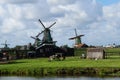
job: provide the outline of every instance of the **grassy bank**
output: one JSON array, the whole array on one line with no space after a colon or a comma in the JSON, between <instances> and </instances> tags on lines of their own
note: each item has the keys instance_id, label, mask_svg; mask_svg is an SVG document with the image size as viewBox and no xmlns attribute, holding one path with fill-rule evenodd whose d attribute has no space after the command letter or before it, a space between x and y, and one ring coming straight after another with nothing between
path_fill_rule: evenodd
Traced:
<instances>
[{"instance_id":1,"label":"grassy bank","mask_svg":"<svg viewBox=\"0 0 120 80\"><path fill-rule=\"evenodd\" d=\"M105 75L110 76L108 75L116 76L120 76L120 62L119 64L120 59L116 57L114 58L111 57L111 59L99 60L93 60L79 59L79 57L67 57L69 58L65 58L67 59L63 61L54 61L50 62L49 63L48 58L29 59L19 60L12 61L11 63L7 64L0 64L0 74L3 75L7 75L5 74L12 75L18 75L31 76L29 75L36 76L57 75L57 76L62 75L90 75L107 76Z\"/></svg>"}]
</instances>

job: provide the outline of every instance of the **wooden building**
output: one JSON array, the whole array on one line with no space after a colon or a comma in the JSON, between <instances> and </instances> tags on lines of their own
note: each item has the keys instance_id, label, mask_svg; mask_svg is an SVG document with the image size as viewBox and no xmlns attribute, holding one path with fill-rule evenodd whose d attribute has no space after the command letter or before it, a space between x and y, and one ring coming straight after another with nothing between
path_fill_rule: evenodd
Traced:
<instances>
[{"instance_id":1,"label":"wooden building","mask_svg":"<svg viewBox=\"0 0 120 80\"><path fill-rule=\"evenodd\" d=\"M89 59L105 59L105 53L104 49L100 48L88 48L87 51L86 58Z\"/></svg>"}]
</instances>

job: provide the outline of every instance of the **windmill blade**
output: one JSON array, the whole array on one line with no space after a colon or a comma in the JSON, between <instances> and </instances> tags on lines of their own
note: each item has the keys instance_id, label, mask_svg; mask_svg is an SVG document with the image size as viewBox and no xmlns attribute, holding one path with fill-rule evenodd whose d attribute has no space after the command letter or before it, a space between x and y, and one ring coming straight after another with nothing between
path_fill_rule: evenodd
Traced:
<instances>
[{"instance_id":1,"label":"windmill blade","mask_svg":"<svg viewBox=\"0 0 120 80\"><path fill-rule=\"evenodd\" d=\"M2 44L0 45L4 45L6 44Z\"/></svg>"},{"instance_id":2,"label":"windmill blade","mask_svg":"<svg viewBox=\"0 0 120 80\"><path fill-rule=\"evenodd\" d=\"M82 37L83 36L85 35L81 35L74 37L68 39L71 40Z\"/></svg>"},{"instance_id":3,"label":"windmill blade","mask_svg":"<svg viewBox=\"0 0 120 80\"><path fill-rule=\"evenodd\" d=\"M31 38L36 39L35 37L31 36Z\"/></svg>"},{"instance_id":4,"label":"windmill blade","mask_svg":"<svg viewBox=\"0 0 120 80\"><path fill-rule=\"evenodd\" d=\"M7 40L5 40L5 45L7 42Z\"/></svg>"},{"instance_id":5,"label":"windmill blade","mask_svg":"<svg viewBox=\"0 0 120 80\"><path fill-rule=\"evenodd\" d=\"M81 37L85 35L80 35L76 37Z\"/></svg>"},{"instance_id":6,"label":"windmill blade","mask_svg":"<svg viewBox=\"0 0 120 80\"><path fill-rule=\"evenodd\" d=\"M77 38L75 37L71 37L73 38L69 38L69 40L72 40Z\"/></svg>"},{"instance_id":7,"label":"windmill blade","mask_svg":"<svg viewBox=\"0 0 120 80\"><path fill-rule=\"evenodd\" d=\"M48 27L49 28L50 28L57 23L55 21L53 24Z\"/></svg>"},{"instance_id":8,"label":"windmill blade","mask_svg":"<svg viewBox=\"0 0 120 80\"><path fill-rule=\"evenodd\" d=\"M39 35L35 36L37 37L45 31L43 31L37 34Z\"/></svg>"},{"instance_id":9,"label":"windmill blade","mask_svg":"<svg viewBox=\"0 0 120 80\"><path fill-rule=\"evenodd\" d=\"M77 30L75 28L75 34L77 37Z\"/></svg>"},{"instance_id":10,"label":"windmill blade","mask_svg":"<svg viewBox=\"0 0 120 80\"><path fill-rule=\"evenodd\" d=\"M9 45L11 44L6 44Z\"/></svg>"},{"instance_id":11,"label":"windmill blade","mask_svg":"<svg viewBox=\"0 0 120 80\"><path fill-rule=\"evenodd\" d=\"M45 27L41 20L39 18L39 21L42 25L44 28L45 30Z\"/></svg>"}]
</instances>

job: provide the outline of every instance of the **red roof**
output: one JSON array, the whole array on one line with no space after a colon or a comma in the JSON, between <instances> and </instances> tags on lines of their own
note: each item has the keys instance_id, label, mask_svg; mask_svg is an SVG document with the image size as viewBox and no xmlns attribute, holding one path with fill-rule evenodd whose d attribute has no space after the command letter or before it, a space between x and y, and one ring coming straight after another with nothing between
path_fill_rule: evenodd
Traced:
<instances>
[{"instance_id":1,"label":"red roof","mask_svg":"<svg viewBox=\"0 0 120 80\"><path fill-rule=\"evenodd\" d=\"M78 44L74 46L77 48L89 47L87 46L89 45L84 44Z\"/></svg>"}]
</instances>

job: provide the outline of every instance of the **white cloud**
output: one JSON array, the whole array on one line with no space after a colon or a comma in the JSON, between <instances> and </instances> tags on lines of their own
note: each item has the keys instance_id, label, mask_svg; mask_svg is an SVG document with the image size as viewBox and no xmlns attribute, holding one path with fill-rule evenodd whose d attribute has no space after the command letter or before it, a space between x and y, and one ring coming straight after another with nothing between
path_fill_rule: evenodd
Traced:
<instances>
[{"instance_id":1,"label":"white cloud","mask_svg":"<svg viewBox=\"0 0 120 80\"><path fill-rule=\"evenodd\" d=\"M9 17L16 19L18 19L22 18L23 14L22 13L21 7L16 5L12 5L10 4L6 6L8 10L9 14Z\"/></svg>"},{"instance_id":2,"label":"white cloud","mask_svg":"<svg viewBox=\"0 0 120 80\"><path fill-rule=\"evenodd\" d=\"M64 19L62 20L61 21L65 20L64 21L64 23L68 21L69 22L65 24L68 24L71 19L73 22L77 22L74 24L78 24L82 25L90 22L93 21L99 20L99 19L102 15L102 8L98 3L98 6L96 2L96 5L94 2L94 4L91 2L89 2L93 0L82 1L84 0L81 1L77 1L72 4L62 5L61 4L57 6L56 5L51 8L51 12L55 14L59 14L60 13L62 15L61 18L59 16L58 19ZM84 6L88 4L89 4L88 6Z\"/></svg>"},{"instance_id":3,"label":"white cloud","mask_svg":"<svg viewBox=\"0 0 120 80\"><path fill-rule=\"evenodd\" d=\"M29 43L28 40L30 41L34 41L30 38L31 35L34 36L38 33L44 29L38 21L39 18L43 21L46 26L48 26L52 23L56 21L57 22L51 29L53 30L52 35L59 45L66 44L72 45L74 42L75 41L70 41L67 39L73 36L74 36L74 28L77 28L78 34L82 34L81 33L85 34L85 35L82 39L84 43L96 45L100 45L114 42L118 43L120 37L119 36L120 32L119 31L120 27L119 29L120 22L119 24L120 16L120 11L119 6L120 8L120 3L115 4L113 5L103 6L100 4L95 1L97 0L0 0L0 26L0 34L1 38L4 42L5 39L10 39L12 44L16 45L17 44L25 44ZM13 38L14 35L14 40ZM16 43L15 41L16 39Z\"/></svg>"},{"instance_id":4,"label":"white cloud","mask_svg":"<svg viewBox=\"0 0 120 80\"><path fill-rule=\"evenodd\" d=\"M105 18L110 20L113 19L119 19L120 17L120 11L119 6L120 8L120 3L116 4L110 6L107 6L103 7L103 10L105 14L104 15Z\"/></svg>"},{"instance_id":5,"label":"white cloud","mask_svg":"<svg viewBox=\"0 0 120 80\"><path fill-rule=\"evenodd\" d=\"M100 16L103 18L99 21L95 22L93 22L89 25L90 29L89 29L90 31L87 36L86 40L84 41L88 40L88 43L92 44L96 45L94 44L100 45L104 45L116 43L116 44L120 44L119 42L120 38L119 36L120 32L119 31L120 29L119 24L120 26L119 19L120 19L119 15L118 15L120 11L119 8L120 4L119 6L120 3L116 4L107 6L103 6L103 16Z\"/></svg>"},{"instance_id":6,"label":"white cloud","mask_svg":"<svg viewBox=\"0 0 120 80\"><path fill-rule=\"evenodd\" d=\"M21 30L25 28L24 24L22 24L22 23L11 18L6 19L4 20L1 28L1 32L4 33L9 33L13 32L17 30Z\"/></svg>"},{"instance_id":7,"label":"white cloud","mask_svg":"<svg viewBox=\"0 0 120 80\"><path fill-rule=\"evenodd\" d=\"M4 9L1 5L0 8L0 14L2 17L5 13L5 10Z\"/></svg>"}]
</instances>

